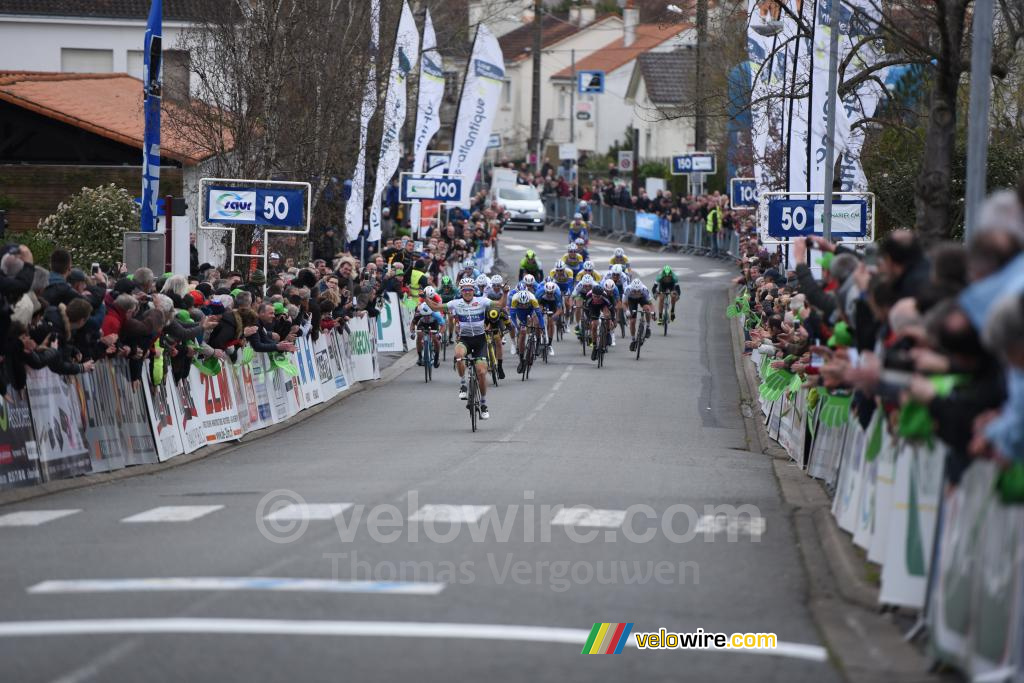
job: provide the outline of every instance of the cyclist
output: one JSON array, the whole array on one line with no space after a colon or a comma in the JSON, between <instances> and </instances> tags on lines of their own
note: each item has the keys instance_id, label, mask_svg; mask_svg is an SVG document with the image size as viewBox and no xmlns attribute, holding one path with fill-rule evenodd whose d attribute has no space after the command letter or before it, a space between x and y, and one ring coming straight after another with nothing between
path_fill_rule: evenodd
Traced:
<instances>
[{"instance_id":1,"label":"cyclist","mask_svg":"<svg viewBox=\"0 0 1024 683\"><path fill-rule=\"evenodd\" d=\"M441 298L442 303L446 304L458 296L458 289L454 284L450 276L446 275L441 277L441 284L437 291ZM445 313L448 342L451 342L455 327L450 313Z\"/></svg>"},{"instance_id":2,"label":"cyclist","mask_svg":"<svg viewBox=\"0 0 1024 683\"><path fill-rule=\"evenodd\" d=\"M565 261L557 261L554 268L549 274L549 278L556 284L560 291L563 299L563 308L567 307L568 303L568 297L570 296L575 283L574 279L574 275L570 269L566 267Z\"/></svg>"},{"instance_id":3,"label":"cyclist","mask_svg":"<svg viewBox=\"0 0 1024 683\"><path fill-rule=\"evenodd\" d=\"M577 281L581 281L583 277L588 276L588 275L594 279L595 283L599 283L603 277L600 274L595 272L593 262L589 261L585 261L580 272L576 276Z\"/></svg>"},{"instance_id":4,"label":"cyclist","mask_svg":"<svg viewBox=\"0 0 1024 683\"><path fill-rule=\"evenodd\" d=\"M555 338L555 326L560 315L563 304L562 292L557 284L552 280L544 283L541 293L538 297L538 302L542 308L547 314L547 340L548 352L553 356L554 352L551 346L551 340Z\"/></svg>"},{"instance_id":5,"label":"cyclist","mask_svg":"<svg viewBox=\"0 0 1024 683\"><path fill-rule=\"evenodd\" d=\"M416 308L410 327L410 332L415 334L418 358L417 365L423 366L422 353L423 339L425 334L430 334L433 344L433 364L435 368L439 367L440 357L438 350L440 346L440 333L444 333L445 319L441 313L433 311L425 302ZM426 298L437 303L438 299L430 298L428 294Z\"/></svg>"},{"instance_id":6,"label":"cyclist","mask_svg":"<svg viewBox=\"0 0 1024 683\"><path fill-rule=\"evenodd\" d=\"M591 219L591 213L588 202L585 200L581 200L578 205L577 211L582 215L584 221L589 223Z\"/></svg>"},{"instance_id":7,"label":"cyclist","mask_svg":"<svg viewBox=\"0 0 1024 683\"><path fill-rule=\"evenodd\" d=\"M490 278L486 275L482 274L475 278L475 283L477 290L477 296L485 296L487 291L490 286Z\"/></svg>"},{"instance_id":8,"label":"cyclist","mask_svg":"<svg viewBox=\"0 0 1024 683\"><path fill-rule=\"evenodd\" d=\"M426 299L432 299L438 302L443 302L443 298L439 295L434 287L427 285L422 291L421 296Z\"/></svg>"},{"instance_id":9,"label":"cyclist","mask_svg":"<svg viewBox=\"0 0 1024 683\"><path fill-rule=\"evenodd\" d=\"M575 242L577 250L582 257L584 261L589 260L588 243L582 238L577 238Z\"/></svg>"},{"instance_id":10,"label":"cyclist","mask_svg":"<svg viewBox=\"0 0 1024 683\"><path fill-rule=\"evenodd\" d=\"M597 336L599 319L602 315L611 319L611 309L614 303L611 292L602 286L592 286L589 292L584 297L584 308L590 327L590 338L593 346L591 360L597 360Z\"/></svg>"},{"instance_id":11,"label":"cyclist","mask_svg":"<svg viewBox=\"0 0 1024 683\"><path fill-rule=\"evenodd\" d=\"M616 264L611 266L602 281L607 280L614 282L620 296L623 294L625 288L629 283L631 279L620 264Z\"/></svg>"},{"instance_id":12,"label":"cyclist","mask_svg":"<svg viewBox=\"0 0 1024 683\"><path fill-rule=\"evenodd\" d=\"M536 316L540 330L544 330L544 317L543 312L535 295L529 290L520 290L512 298L510 305L510 314L513 325L517 328L519 361L517 372L522 373L525 367L524 350L527 327L532 318Z\"/></svg>"},{"instance_id":13,"label":"cyclist","mask_svg":"<svg viewBox=\"0 0 1024 683\"><path fill-rule=\"evenodd\" d=\"M658 324L662 323L661 313L663 309L664 296L668 292L671 296L671 321L675 321L675 307L681 293L678 277L675 274L670 266L666 265L660 272L654 285L652 292L657 295Z\"/></svg>"},{"instance_id":14,"label":"cyclist","mask_svg":"<svg viewBox=\"0 0 1024 683\"><path fill-rule=\"evenodd\" d=\"M588 226L581 213L577 212L574 216L568 227L568 239L570 243L575 243L577 239L583 239L585 244L589 244L589 233Z\"/></svg>"},{"instance_id":15,"label":"cyclist","mask_svg":"<svg viewBox=\"0 0 1024 683\"><path fill-rule=\"evenodd\" d=\"M628 256L626 256L623 248L619 247L614 249L613 255L609 261L610 266L621 265L623 269L628 272L631 270Z\"/></svg>"},{"instance_id":16,"label":"cyclist","mask_svg":"<svg viewBox=\"0 0 1024 683\"><path fill-rule=\"evenodd\" d=\"M461 269L456 277L461 283L461 280L468 278L474 279L480 275L480 273L476 268L476 264L475 260L470 258L462 262Z\"/></svg>"},{"instance_id":17,"label":"cyclist","mask_svg":"<svg viewBox=\"0 0 1024 683\"><path fill-rule=\"evenodd\" d=\"M497 366L496 370L499 379L505 379L505 374L503 368L503 348L502 339L505 331L510 324L507 310L493 307L488 310L485 322L485 332L493 341Z\"/></svg>"},{"instance_id":18,"label":"cyclist","mask_svg":"<svg viewBox=\"0 0 1024 683\"><path fill-rule=\"evenodd\" d=\"M455 358L460 380L459 398L465 400L469 397L465 378L465 359L467 355L474 364L481 398L481 419L489 419L489 412L486 405L486 351L485 320L487 311L492 307L502 308L505 304L505 295L495 303L488 298L475 296L476 287L473 279L466 278L459 281L460 297L446 304L425 300L428 307L439 312L445 308L456 317L460 325L459 343L455 346Z\"/></svg>"},{"instance_id":19,"label":"cyclist","mask_svg":"<svg viewBox=\"0 0 1024 683\"><path fill-rule=\"evenodd\" d=\"M534 251L532 249L526 251L524 258L521 260L520 265L518 278L522 280L525 274L530 274L538 279L543 277L543 268Z\"/></svg>"},{"instance_id":20,"label":"cyclist","mask_svg":"<svg viewBox=\"0 0 1024 683\"><path fill-rule=\"evenodd\" d=\"M571 270L574 276L579 273L585 260L579 252L577 245L570 243L567 248L567 253L562 257L561 262Z\"/></svg>"},{"instance_id":21,"label":"cyclist","mask_svg":"<svg viewBox=\"0 0 1024 683\"><path fill-rule=\"evenodd\" d=\"M582 330L580 322L581 314L584 308L583 304L595 285L595 281L592 276L584 276L576 285L571 296L576 305L574 314L575 324L575 330L578 337L582 337Z\"/></svg>"},{"instance_id":22,"label":"cyclist","mask_svg":"<svg viewBox=\"0 0 1024 683\"><path fill-rule=\"evenodd\" d=\"M491 286L485 291L484 296L494 301L498 300L504 295L507 290L501 275L495 274L491 279ZM511 323L507 307L503 307L500 311L501 325L501 332L507 331L511 342L515 343L515 338L511 328ZM497 360L502 358L503 335L499 334L495 340L498 345L497 354ZM503 378L503 371L499 373L499 378ZM513 355L515 354L515 350L513 346Z\"/></svg>"},{"instance_id":23,"label":"cyclist","mask_svg":"<svg viewBox=\"0 0 1024 683\"><path fill-rule=\"evenodd\" d=\"M622 304L628 309L631 339L630 351L635 351L637 346L636 333L636 317L638 308L642 308L647 324L644 339L651 337L651 317L653 310L651 292L640 279L636 278L630 282L626 289Z\"/></svg>"},{"instance_id":24,"label":"cyclist","mask_svg":"<svg viewBox=\"0 0 1024 683\"><path fill-rule=\"evenodd\" d=\"M521 290L525 288L525 290L536 296L539 295L542 290L542 285L536 281L538 280L533 274L527 273L523 277L520 283L521 286L516 288Z\"/></svg>"},{"instance_id":25,"label":"cyclist","mask_svg":"<svg viewBox=\"0 0 1024 683\"><path fill-rule=\"evenodd\" d=\"M621 309L621 298L619 289L611 278L606 278L601 281L601 287L612 301L611 309L616 312ZM609 327L610 346L615 347L615 323L613 322Z\"/></svg>"}]
</instances>

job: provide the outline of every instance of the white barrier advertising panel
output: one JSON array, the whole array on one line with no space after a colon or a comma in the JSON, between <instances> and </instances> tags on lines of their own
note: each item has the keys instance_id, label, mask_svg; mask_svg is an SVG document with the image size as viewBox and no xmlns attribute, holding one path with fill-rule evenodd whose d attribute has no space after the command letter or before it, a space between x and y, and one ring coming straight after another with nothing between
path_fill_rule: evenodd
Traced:
<instances>
[{"instance_id":1,"label":"white barrier advertising panel","mask_svg":"<svg viewBox=\"0 0 1024 683\"><path fill-rule=\"evenodd\" d=\"M161 385L153 385L151 363L147 360L143 372L146 389L145 394L150 422L159 460L163 462L184 452L184 445L178 427L179 423L177 402L171 392L174 386L173 381L167 377Z\"/></svg>"},{"instance_id":2,"label":"white barrier advertising panel","mask_svg":"<svg viewBox=\"0 0 1024 683\"><path fill-rule=\"evenodd\" d=\"M348 322L349 334L343 334L344 340L343 346L347 349L347 354L350 360L352 372L351 376L354 381L368 381L376 378L375 373L376 364L372 338L367 317L355 317Z\"/></svg>"},{"instance_id":3,"label":"white barrier advertising panel","mask_svg":"<svg viewBox=\"0 0 1024 683\"><path fill-rule=\"evenodd\" d=\"M297 352L295 356L299 371L298 380L302 394L304 407L309 407L320 403L323 399L320 390L321 383L314 355L314 348L312 340L307 336L297 339Z\"/></svg>"},{"instance_id":4,"label":"white barrier advertising panel","mask_svg":"<svg viewBox=\"0 0 1024 683\"><path fill-rule=\"evenodd\" d=\"M239 438L243 433L237 410L234 403L234 393L231 388L233 372L224 366L217 375L208 375L200 373L194 365L186 381L204 444L213 444Z\"/></svg>"},{"instance_id":5,"label":"white barrier advertising panel","mask_svg":"<svg viewBox=\"0 0 1024 683\"><path fill-rule=\"evenodd\" d=\"M384 304L375 320L377 331L377 348L379 352L405 352L404 335L403 331L404 323L400 313L402 309L397 294L390 291L383 300Z\"/></svg>"},{"instance_id":6,"label":"white barrier advertising panel","mask_svg":"<svg viewBox=\"0 0 1024 683\"><path fill-rule=\"evenodd\" d=\"M262 364L257 361L254 354L253 360L248 363L240 363L234 366L235 379L240 392L241 398L237 407L246 432L259 430L272 423L272 417L270 411L270 403L265 384Z\"/></svg>"},{"instance_id":7,"label":"white barrier advertising panel","mask_svg":"<svg viewBox=\"0 0 1024 683\"><path fill-rule=\"evenodd\" d=\"M91 464L81 416L82 410L79 404L79 395L71 378L59 376L47 370L37 370L27 368L27 386L34 430L36 437L41 471L44 481L77 476L91 471Z\"/></svg>"},{"instance_id":8,"label":"white barrier advertising panel","mask_svg":"<svg viewBox=\"0 0 1024 683\"><path fill-rule=\"evenodd\" d=\"M939 500L945 456L945 451L907 444L900 448L895 459L895 474L889 508L879 509L888 529L884 563L881 576L880 603L916 608L923 608ZM991 557L983 552L983 557Z\"/></svg>"},{"instance_id":9,"label":"white barrier advertising panel","mask_svg":"<svg viewBox=\"0 0 1024 683\"><path fill-rule=\"evenodd\" d=\"M882 564L887 561L886 553L888 546L888 536L891 526L888 519L889 512L892 505L893 487L895 475L896 460L898 444L884 426L881 430L881 448L876 462L877 466L874 483L875 493L875 506L878 511L878 519L885 522L880 523L870 538L870 544L867 549L869 561Z\"/></svg>"}]
</instances>

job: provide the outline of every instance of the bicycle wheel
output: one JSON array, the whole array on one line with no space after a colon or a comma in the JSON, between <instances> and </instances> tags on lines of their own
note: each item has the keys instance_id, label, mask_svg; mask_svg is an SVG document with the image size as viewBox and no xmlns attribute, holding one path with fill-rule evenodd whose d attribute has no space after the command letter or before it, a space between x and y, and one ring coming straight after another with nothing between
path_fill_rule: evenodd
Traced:
<instances>
[{"instance_id":1,"label":"bicycle wheel","mask_svg":"<svg viewBox=\"0 0 1024 683\"><path fill-rule=\"evenodd\" d=\"M473 369L474 374L470 376L468 388L468 397L467 404L471 417L471 425L473 433L477 431L478 410L477 401L477 383L475 377L475 369Z\"/></svg>"},{"instance_id":2,"label":"bicycle wheel","mask_svg":"<svg viewBox=\"0 0 1024 683\"><path fill-rule=\"evenodd\" d=\"M425 337L423 344L422 360L424 368L425 378L425 382L429 383L431 380L431 372L433 360L431 356L431 341L430 336L428 333Z\"/></svg>"},{"instance_id":3,"label":"bicycle wheel","mask_svg":"<svg viewBox=\"0 0 1024 683\"><path fill-rule=\"evenodd\" d=\"M626 334L626 322L625 315L624 311L620 310L618 314L619 316L620 337L625 338Z\"/></svg>"},{"instance_id":4,"label":"bicycle wheel","mask_svg":"<svg viewBox=\"0 0 1024 683\"><path fill-rule=\"evenodd\" d=\"M667 299L666 299L662 307L662 316L663 336L667 336L667 332L669 323L669 303Z\"/></svg>"},{"instance_id":5,"label":"bicycle wheel","mask_svg":"<svg viewBox=\"0 0 1024 683\"><path fill-rule=\"evenodd\" d=\"M495 343L492 336L488 341L488 363L492 382L492 386L497 387L498 385L497 362L496 358Z\"/></svg>"},{"instance_id":6,"label":"bicycle wheel","mask_svg":"<svg viewBox=\"0 0 1024 683\"><path fill-rule=\"evenodd\" d=\"M640 360L640 351L644 340L646 329L646 322L642 317L637 326L636 349L636 360Z\"/></svg>"}]
</instances>

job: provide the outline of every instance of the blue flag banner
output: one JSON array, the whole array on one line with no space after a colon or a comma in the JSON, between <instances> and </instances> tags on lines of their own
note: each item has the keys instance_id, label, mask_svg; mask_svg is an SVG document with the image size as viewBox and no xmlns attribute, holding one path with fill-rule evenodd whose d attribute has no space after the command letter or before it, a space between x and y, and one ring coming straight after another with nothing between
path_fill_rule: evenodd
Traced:
<instances>
[{"instance_id":1,"label":"blue flag banner","mask_svg":"<svg viewBox=\"0 0 1024 683\"><path fill-rule=\"evenodd\" d=\"M157 201L159 194L160 156L160 127L162 87L162 0L152 0L145 37L144 52L144 106L145 126L143 146L143 171L141 221L140 230L144 232L156 232L158 217Z\"/></svg>"}]
</instances>

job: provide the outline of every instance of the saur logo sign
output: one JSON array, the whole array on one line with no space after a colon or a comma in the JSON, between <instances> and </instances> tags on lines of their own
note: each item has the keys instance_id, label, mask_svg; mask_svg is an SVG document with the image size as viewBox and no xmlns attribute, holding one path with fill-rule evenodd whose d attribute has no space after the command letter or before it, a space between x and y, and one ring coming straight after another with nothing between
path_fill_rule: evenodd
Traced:
<instances>
[{"instance_id":1,"label":"saur logo sign","mask_svg":"<svg viewBox=\"0 0 1024 683\"><path fill-rule=\"evenodd\" d=\"M211 192L211 218L218 219L240 221L255 221L256 192L224 192Z\"/></svg>"}]
</instances>

